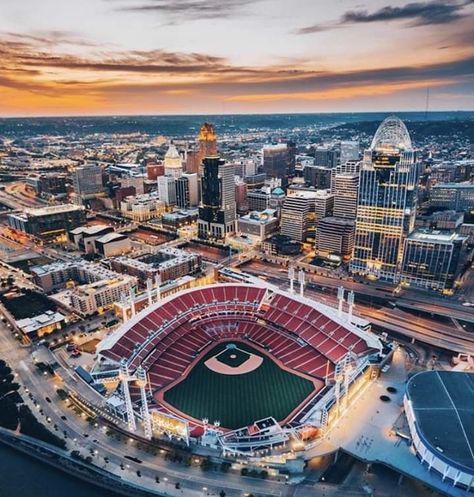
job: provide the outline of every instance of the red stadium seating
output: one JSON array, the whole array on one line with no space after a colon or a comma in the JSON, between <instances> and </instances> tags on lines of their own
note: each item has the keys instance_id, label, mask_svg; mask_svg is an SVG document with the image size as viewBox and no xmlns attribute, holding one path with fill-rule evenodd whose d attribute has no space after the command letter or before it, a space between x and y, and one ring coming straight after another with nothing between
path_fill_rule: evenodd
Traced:
<instances>
[{"instance_id":1,"label":"red stadium seating","mask_svg":"<svg viewBox=\"0 0 474 497\"><path fill-rule=\"evenodd\" d=\"M174 296L149 312L135 318L110 348L100 353L115 361L126 358L132 371L141 364L148 371L152 389L160 388L181 377L204 348L218 340L245 340L263 348L288 368L321 378L334 374L335 365L351 350L355 354L366 354L371 351L365 341L349 329L316 309L285 294L275 293L267 300L267 289L254 286L235 284L226 284L193 289ZM265 306L261 305L265 298Z\"/></svg>"}]
</instances>

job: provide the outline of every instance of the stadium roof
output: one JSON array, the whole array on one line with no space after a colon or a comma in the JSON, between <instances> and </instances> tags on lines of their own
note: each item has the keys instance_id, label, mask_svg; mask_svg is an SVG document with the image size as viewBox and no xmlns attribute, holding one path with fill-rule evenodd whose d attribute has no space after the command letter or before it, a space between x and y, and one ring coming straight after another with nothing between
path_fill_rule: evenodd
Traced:
<instances>
[{"instance_id":1,"label":"stadium roof","mask_svg":"<svg viewBox=\"0 0 474 497\"><path fill-rule=\"evenodd\" d=\"M420 373L411 378L407 385L407 397L411 402L413 411L416 419L417 431L425 446L430 447L439 458L445 460L451 465L470 473L474 472L474 374L470 373L446 371L431 371Z\"/></svg>"}]
</instances>

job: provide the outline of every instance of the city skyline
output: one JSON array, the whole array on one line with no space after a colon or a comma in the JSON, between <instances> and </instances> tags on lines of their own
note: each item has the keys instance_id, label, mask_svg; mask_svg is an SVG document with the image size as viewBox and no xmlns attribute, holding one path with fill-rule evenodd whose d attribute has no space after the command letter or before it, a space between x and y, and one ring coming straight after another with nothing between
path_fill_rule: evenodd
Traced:
<instances>
[{"instance_id":1,"label":"city skyline","mask_svg":"<svg viewBox=\"0 0 474 497\"><path fill-rule=\"evenodd\" d=\"M382 0L359 3L344 1L329 6L327 2L299 0L294 6L282 1L214 0L86 0L81 5L45 0L39 12L32 0L20 0L3 6L0 24L0 50L4 64L0 72L0 116L146 114L253 113L288 112L342 112L408 110L425 110L428 90L430 110L469 110L474 108L472 76L473 56L471 27L474 8L471 1L438 0L422 2L397 2L393 6Z\"/></svg>"}]
</instances>

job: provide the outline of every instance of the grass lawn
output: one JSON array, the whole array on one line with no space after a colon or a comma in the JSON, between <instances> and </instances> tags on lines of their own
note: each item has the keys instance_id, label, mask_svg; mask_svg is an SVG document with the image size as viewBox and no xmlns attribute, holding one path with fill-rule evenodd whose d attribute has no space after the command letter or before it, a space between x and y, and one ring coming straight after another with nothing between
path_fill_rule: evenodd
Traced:
<instances>
[{"instance_id":1,"label":"grass lawn","mask_svg":"<svg viewBox=\"0 0 474 497\"><path fill-rule=\"evenodd\" d=\"M226 349L227 343L217 345L198 362L188 376L164 394L165 401L184 413L197 419L208 418L210 423L219 420L224 428L234 429L248 425L257 420L272 416L278 421L285 419L314 389L313 382L282 369L272 360L246 344L235 342L240 350L263 357L263 362L256 370L240 375L227 375L213 372L204 365L205 361ZM234 358L221 357L226 364L230 361L241 362L243 353Z\"/></svg>"}]
</instances>

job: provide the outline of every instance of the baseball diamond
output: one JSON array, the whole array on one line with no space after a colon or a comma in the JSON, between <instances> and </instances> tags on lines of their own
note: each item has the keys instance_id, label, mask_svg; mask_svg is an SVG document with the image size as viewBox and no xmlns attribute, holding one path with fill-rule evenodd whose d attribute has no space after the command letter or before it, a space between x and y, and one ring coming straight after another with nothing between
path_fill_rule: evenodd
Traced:
<instances>
[{"instance_id":1,"label":"baseball diamond","mask_svg":"<svg viewBox=\"0 0 474 497\"><path fill-rule=\"evenodd\" d=\"M272 416L279 420L283 420L315 390L315 383L301 375L286 370L275 362L269 355L243 343L225 342L217 345L203 355L195 364L185 378L164 391L163 399L171 408L197 420L207 418L211 421L219 420L224 428L233 429L247 425L258 419ZM246 364L252 363L254 358L258 359L260 366L242 370ZM227 367L243 371L239 374L226 374ZM215 368L216 363L224 366L224 373ZM210 360L213 368L207 367Z\"/></svg>"}]
</instances>

